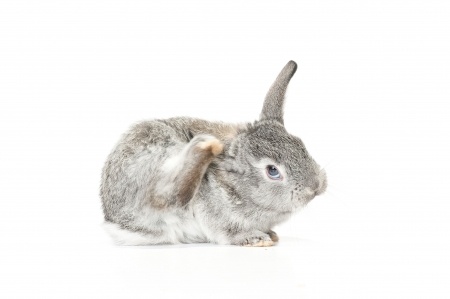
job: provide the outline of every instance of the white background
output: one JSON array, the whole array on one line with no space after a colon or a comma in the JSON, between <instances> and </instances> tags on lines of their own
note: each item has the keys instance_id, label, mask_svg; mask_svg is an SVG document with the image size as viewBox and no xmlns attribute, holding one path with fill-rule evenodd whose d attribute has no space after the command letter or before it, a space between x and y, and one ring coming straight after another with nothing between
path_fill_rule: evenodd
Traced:
<instances>
[{"instance_id":1,"label":"white background","mask_svg":"<svg viewBox=\"0 0 450 299\"><path fill-rule=\"evenodd\" d=\"M164 297L283 298L450 298L450 194L449 189L450 1L125 1L88 1L1 1L0 7L0 296L4 298L160 298ZM300 65L288 91L285 116L287 130L303 139L313 157L328 170L329 192L315 199L308 207L277 229L282 241L274 248L243 248L228 246L198 245L142 247L115 247L100 227L102 216L98 191L102 164L120 135L137 120L184 115L231 122L252 121L258 117L266 91L286 62L292 59Z\"/></svg>"}]
</instances>

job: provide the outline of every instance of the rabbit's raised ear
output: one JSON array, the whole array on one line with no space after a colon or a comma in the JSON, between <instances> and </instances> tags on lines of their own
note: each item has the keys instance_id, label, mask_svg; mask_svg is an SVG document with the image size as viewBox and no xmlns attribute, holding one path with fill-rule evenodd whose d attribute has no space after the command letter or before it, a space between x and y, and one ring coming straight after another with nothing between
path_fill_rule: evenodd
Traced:
<instances>
[{"instance_id":1,"label":"rabbit's raised ear","mask_svg":"<svg viewBox=\"0 0 450 299\"><path fill-rule=\"evenodd\" d=\"M297 68L297 64L293 61L289 61L285 67L284 67L267 93L262 111L260 115L260 120L272 119L276 120L282 124L284 124L283 119L283 108L285 93L290 80L295 73Z\"/></svg>"}]
</instances>

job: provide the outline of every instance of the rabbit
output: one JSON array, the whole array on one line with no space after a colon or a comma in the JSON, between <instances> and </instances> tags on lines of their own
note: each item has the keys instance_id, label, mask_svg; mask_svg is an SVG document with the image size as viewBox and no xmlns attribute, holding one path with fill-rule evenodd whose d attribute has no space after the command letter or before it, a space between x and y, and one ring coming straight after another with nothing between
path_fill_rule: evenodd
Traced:
<instances>
[{"instance_id":1,"label":"rabbit","mask_svg":"<svg viewBox=\"0 0 450 299\"><path fill-rule=\"evenodd\" d=\"M107 158L102 173L100 192L105 221L103 226L117 244L128 245L176 244L183 243L208 243L260 247L271 246L278 242L278 236L271 228L286 220L295 212L301 209L317 195L322 194L327 186L326 174L308 153L302 141L285 130L283 119L283 106L286 89L297 68L297 64L290 60L280 73L268 92L259 119L252 123L232 124L185 117L149 120L138 123L125 133Z\"/></svg>"}]
</instances>

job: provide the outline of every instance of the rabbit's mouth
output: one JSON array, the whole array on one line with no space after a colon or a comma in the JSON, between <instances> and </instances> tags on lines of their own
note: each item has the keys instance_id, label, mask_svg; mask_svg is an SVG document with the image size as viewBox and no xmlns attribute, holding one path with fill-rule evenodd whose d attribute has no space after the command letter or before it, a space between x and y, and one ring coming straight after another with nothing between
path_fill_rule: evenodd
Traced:
<instances>
[{"instance_id":1,"label":"rabbit's mouth","mask_svg":"<svg viewBox=\"0 0 450 299\"><path fill-rule=\"evenodd\" d=\"M327 178L325 170L322 169L315 177L309 187L305 188L304 192L305 192L307 198L311 198L309 200L313 199L316 196L320 195L324 193L327 187Z\"/></svg>"},{"instance_id":2,"label":"rabbit's mouth","mask_svg":"<svg viewBox=\"0 0 450 299\"><path fill-rule=\"evenodd\" d=\"M300 187L296 187L291 193L291 199L295 202L299 202L303 206L310 202L313 198L324 193L327 187L327 181L326 174L323 169L316 177L314 181L311 185L311 187L307 187L303 189Z\"/></svg>"},{"instance_id":3,"label":"rabbit's mouth","mask_svg":"<svg viewBox=\"0 0 450 299\"><path fill-rule=\"evenodd\" d=\"M317 195L316 191L312 190L311 188L307 187L304 192L303 197L306 201L310 201L311 200Z\"/></svg>"},{"instance_id":4,"label":"rabbit's mouth","mask_svg":"<svg viewBox=\"0 0 450 299\"><path fill-rule=\"evenodd\" d=\"M291 195L293 203L294 202L300 203L300 205L301 207L306 205L307 204L316 196L316 192L310 188L308 187L306 187L306 188L299 192L297 191L292 191Z\"/></svg>"}]
</instances>

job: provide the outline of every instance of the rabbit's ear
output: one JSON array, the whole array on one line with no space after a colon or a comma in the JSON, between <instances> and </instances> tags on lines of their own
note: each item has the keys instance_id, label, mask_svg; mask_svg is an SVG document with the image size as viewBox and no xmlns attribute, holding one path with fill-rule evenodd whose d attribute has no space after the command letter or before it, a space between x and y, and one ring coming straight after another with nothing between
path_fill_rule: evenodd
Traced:
<instances>
[{"instance_id":1,"label":"rabbit's ear","mask_svg":"<svg viewBox=\"0 0 450 299\"><path fill-rule=\"evenodd\" d=\"M284 124L283 119L283 106L285 93L289 82L295 73L297 68L297 64L293 61L289 61L285 67L284 67L267 93L262 111L260 115L260 120L272 119L276 120L282 124Z\"/></svg>"}]
</instances>

